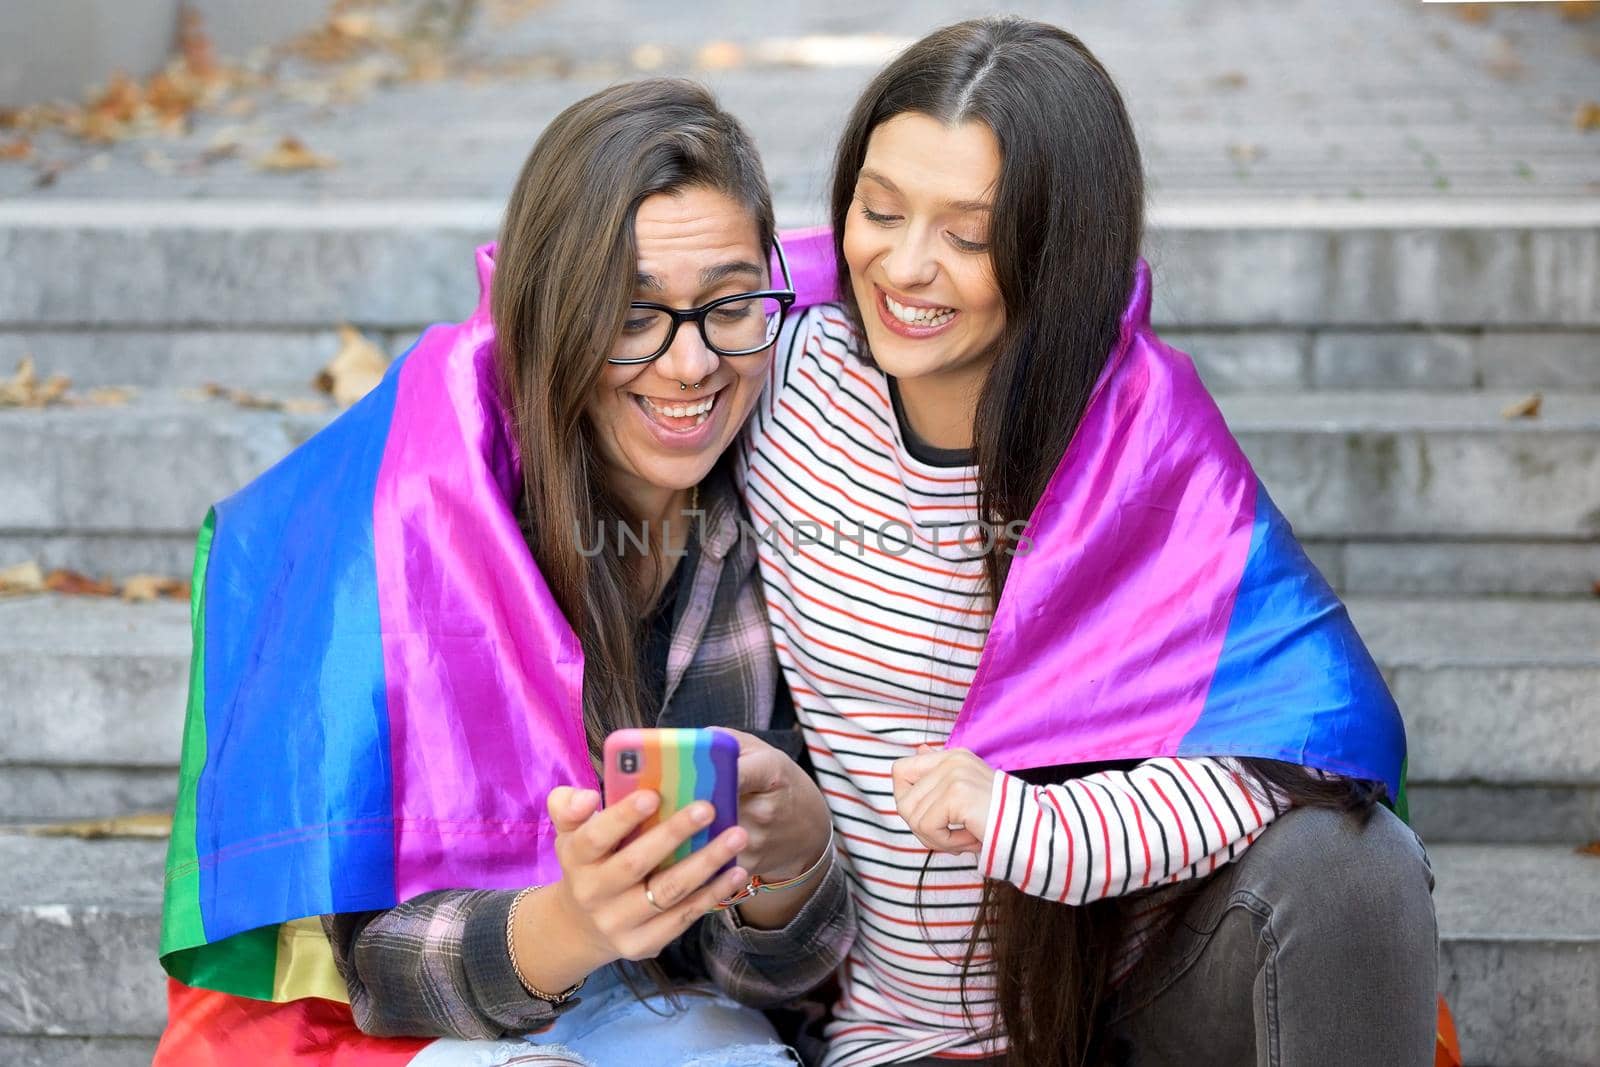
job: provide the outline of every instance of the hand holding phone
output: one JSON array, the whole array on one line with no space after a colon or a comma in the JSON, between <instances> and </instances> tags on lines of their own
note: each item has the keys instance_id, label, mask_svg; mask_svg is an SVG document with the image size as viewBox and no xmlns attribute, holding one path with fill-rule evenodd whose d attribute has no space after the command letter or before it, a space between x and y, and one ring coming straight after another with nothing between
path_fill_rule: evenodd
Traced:
<instances>
[{"instance_id":1,"label":"hand holding phone","mask_svg":"<svg viewBox=\"0 0 1600 1067\"><path fill-rule=\"evenodd\" d=\"M611 807L637 791L650 790L660 796L660 805L636 832L640 836L698 800L710 803L714 810L712 822L676 848L656 869L663 870L687 858L738 823L739 741L729 733L711 729L658 729L625 729L612 733L605 742L603 779L606 805Z\"/></svg>"}]
</instances>

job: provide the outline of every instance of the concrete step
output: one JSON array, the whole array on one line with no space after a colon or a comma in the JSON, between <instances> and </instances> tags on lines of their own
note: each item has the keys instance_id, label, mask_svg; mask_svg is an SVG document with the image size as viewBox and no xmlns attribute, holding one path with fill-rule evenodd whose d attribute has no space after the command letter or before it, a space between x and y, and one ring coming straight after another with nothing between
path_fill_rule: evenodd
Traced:
<instances>
[{"instance_id":1,"label":"concrete step","mask_svg":"<svg viewBox=\"0 0 1600 1067\"><path fill-rule=\"evenodd\" d=\"M1349 609L1397 695L1408 725L1414 818L1431 840L1571 840L1600 837L1600 749L1572 741L1592 735L1600 718L1600 602L1493 599L1353 599ZM186 606L180 603L127 604L114 600L45 596L0 601L0 820L68 818L170 807L186 696L190 639Z\"/></svg>"},{"instance_id":2,"label":"concrete step","mask_svg":"<svg viewBox=\"0 0 1600 1067\"><path fill-rule=\"evenodd\" d=\"M1441 939L1441 988L1454 1006L1467 1065L1514 1067L1576 1067L1600 1061L1600 860L1566 847L1437 845L1429 849L1437 880L1435 895ZM39 1049L75 1051L66 1043L109 1035L126 1045L158 1035L164 1020L164 989L156 954L164 844L151 841L80 841L0 835L0 944L9 963L9 981L0 985L0 1049L31 1049L39 1064L83 1061L45 1059Z\"/></svg>"},{"instance_id":3,"label":"concrete step","mask_svg":"<svg viewBox=\"0 0 1600 1067\"><path fill-rule=\"evenodd\" d=\"M1192 356L1213 393L1298 391L1310 389L1406 389L1438 393L1472 389L1600 391L1600 329L1507 330L1501 329L1183 328L1168 329L1158 321L1164 340ZM24 356L32 356L41 376L63 374L79 389L112 386L176 388L213 381L244 389L302 390L339 349L339 338L332 329L114 328L7 329L0 323L0 373L9 373ZM405 327L365 326L364 332L393 356L404 350L426 324Z\"/></svg>"},{"instance_id":4,"label":"concrete step","mask_svg":"<svg viewBox=\"0 0 1600 1067\"><path fill-rule=\"evenodd\" d=\"M1310 540L1530 541L1592 547L1600 523L1600 393L1551 395L1538 418L1506 420L1501 411L1520 397L1496 392L1433 394L1385 391L1223 396L1221 406L1260 474L1301 537ZM170 547L192 534L211 502L227 496L322 426L332 416L244 410L224 402L185 399L175 391L150 391L124 406L0 411L0 454L11 459L0 471L0 540L36 548L57 538L165 539Z\"/></svg>"},{"instance_id":5,"label":"concrete step","mask_svg":"<svg viewBox=\"0 0 1600 1067\"><path fill-rule=\"evenodd\" d=\"M380 331L412 329L419 322L455 320L472 308L477 292L470 251L495 233L505 193L473 199L375 199L347 193L326 200L0 199L0 328L7 330L138 328L318 330L346 320ZM1576 201L1362 201L1315 203L1211 195L1159 198L1152 206L1146 252L1156 271L1156 320L1171 328L1318 328L1588 331L1600 326L1600 292L1593 265L1600 260L1600 202ZM823 217L814 189L778 198L780 224L805 226Z\"/></svg>"}]
</instances>

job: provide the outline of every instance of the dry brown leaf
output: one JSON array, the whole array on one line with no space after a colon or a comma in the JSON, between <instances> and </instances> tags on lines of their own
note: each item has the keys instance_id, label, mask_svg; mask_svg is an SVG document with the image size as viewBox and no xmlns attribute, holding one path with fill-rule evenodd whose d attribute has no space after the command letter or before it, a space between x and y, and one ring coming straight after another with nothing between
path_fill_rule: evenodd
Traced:
<instances>
[{"instance_id":1,"label":"dry brown leaf","mask_svg":"<svg viewBox=\"0 0 1600 1067\"><path fill-rule=\"evenodd\" d=\"M45 593L44 574L36 562L28 561L0 569L0 597Z\"/></svg>"},{"instance_id":2,"label":"dry brown leaf","mask_svg":"<svg viewBox=\"0 0 1600 1067\"><path fill-rule=\"evenodd\" d=\"M1228 90L1237 90L1246 87L1248 83L1248 78L1244 73L1236 71L1229 71L1213 78L1210 83L1213 88Z\"/></svg>"},{"instance_id":3,"label":"dry brown leaf","mask_svg":"<svg viewBox=\"0 0 1600 1067\"><path fill-rule=\"evenodd\" d=\"M127 602L147 602L163 598L172 599L187 598L189 584L183 580L166 576L141 574L128 577L121 584L121 596Z\"/></svg>"},{"instance_id":4,"label":"dry brown leaf","mask_svg":"<svg viewBox=\"0 0 1600 1067\"><path fill-rule=\"evenodd\" d=\"M1518 79L1526 73L1524 63L1509 40L1502 37L1497 41L1493 51L1486 63L1489 73L1499 79L1508 81Z\"/></svg>"},{"instance_id":5,"label":"dry brown leaf","mask_svg":"<svg viewBox=\"0 0 1600 1067\"><path fill-rule=\"evenodd\" d=\"M1501 412L1504 419L1529 418L1535 418L1539 416L1542 405L1542 393L1536 392L1508 406Z\"/></svg>"},{"instance_id":6,"label":"dry brown leaf","mask_svg":"<svg viewBox=\"0 0 1600 1067\"><path fill-rule=\"evenodd\" d=\"M280 411L292 413L312 413L326 410L326 404L320 400L302 397L280 398L233 387L225 386L215 382L206 382L199 390L182 389L181 394L187 399L221 399L244 409Z\"/></svg>"},{"instance_id":7,"label":"dry brown leaf","mask_svg":"<svg viewBox=\"0 0 1600 1067\"><path fill-rule=\"evenodd\" d=\"M1587 21L1600 13L1600 4L1590 0L1565 0L1557 5L1561 18L1566 21L1573 22Z\"/></svg>"},{"instance_id":8,"label":"dry brown leaf","mask_svg":"<svg viewBox=\"0 0 1600 1067\"><path fill-rule=\"evenodd\" d=\"M61 401L70 387L70 379L60 375L54 375L42 382L38 380L32 358L25 355L19 362L18 368L12 378L0 381L0 407L44 407Z\"/></svg>"},{"instance_id":9,"label":"dry brown leaf","mask_svg":"<svg viewBox=\"0 0 1600 1067\"><path fill-rule=\"evenodd\" d=\"M1600 839L1598 839L1578 847L1575 851L1580 854L1595 856L1600 857Z\"/></svg>"},{"instance_id":10,"label":"dry brown leaf","mask_svg":"<svg viewBox=\"0 0 1600 1067\"><path fill-rule=\"evenodd\" d=\"M184 64L195 76L203 78L214 76L220 71L212 43L203 26L203 18L197 10L185 5L180 16L178 35L178 52Z\"/></svg>"},{"instance_id":11,"label":"dry brown leaf","mask_svg":"<svg viewBox=\"0 0 1600 1067\"><path fill-rule=\"evenodd\" d=\"M1490 20L1491 12L1489 5L1480 3L1469 3L1465 4L1452 5L1454 15L1462 21L1471 24L1485 24Z\"/></svg>"},{"instance_id":12,"label":"dry brown leaf","mask_svg":"<svg viewBox=\"0 0 1600 1067\"><path fill-rule=\"evenodd\" d=\"M222 399L241 407L251 409L276 410L280 408L281 402L275 398L232 387L225 386L215 382L205 382L202 388L204 396Z\"/></svg>"},{"instance_id":13,"label":"dry brown leaf","mask_svg":"<svg viewBox=\"0 0 1600 1067\"><path fill-rule=\"evenodd\" d=\"M168 838L173 825L171 815L163 813L151 813L120 816L101 819L74 821L29 827L28 832L35 836L68 837L88 840L114 838Z\"/></svg>"},{"instance_id":14,"label":"dry brown leaf","mask_svg":"<svg viewBox=\"0 0 1600 1067\"><path fill-rule=\"evenodd\" d=\"M388 366L387 358L382 350L349 325L340 325L340 348L328 365L318 374L313 383L317 389L332 396L339 407L349 407L368 393L382 378Z\"/></svg>"},{"instance_id":15,"label":"dry brown leaf","mask_svg":"<svg viewBox=\"0 0 1600 1067\"><path fill-rule=\"evenodd\" d=\"M22 161L31 158L34 152L34 147L30 138L22 137L0 143L0 161Z\"/></svg>"},{"instance_id":16,"label":"dry brown leaf","mask_svg":"<svg viewBox=\"0 0 1600 1067\"><path fill-rule=\"evenodd\" d=\"M1577 129L1584 132L1588 132L1600 129L1600 102L1590 100L1580 104L1574 116L1574 124Z\"/></svg>"},{"instance_id":17,"label":"dry brown leaf","mask_svg":"<svg viewBox=\"0 0 1600 1067\"><path fill-rule=\"evenodd\" d=\"M1258 161L1265 156L1265 150L1259 145L1255 144L1234 142L1227 145L1227 153L1230 159L1239 164L1246 164Z\"/></svg>"},{"instance_id":18,"label":"dry brown leaf","mask_svg":"<svg viewBox=\"0 0 1600 1067\"><path fill-rule=\"evenodd\" d=\"M97 579L69 569L57 569L45 574L44 585L48 591L60 594L105 597L115 596L118 592L115 583L107 580Z\"/></svg>"},{"instance_id":19,"label":"dry brown leaf","mask_svg":"<svg viewBox=\"0 0 1600 1067\"><path fill-rule=\"evenodd\" d=\"M1593 596L1600 597L1600 580L1596 580L1592 586Z\"/></svg>"},{"instance_id":20,"label":"dry brown leaf","mask_svg":"<svg viewBox=\"0 0 1600 1067\"><path fill-rule=\"evenodd\" d=\"M263 170L284 172L314 169L324 169L336 166L336 161L330 157L314 152L295 136L285 135L274 149L256 160L256 166Z\"/></svg>"},{"instance_id":21,"label":"dry brown leaf","mask_svg":"<svg viewBox=\"0 0 1600 1067\"><path fill-rule=\"evenodd\" d=\"M321 400L307 397L290 397L280 401L280 409L286 413L295 414L312 414L328 411L328 404Z\"/></svg>"},{"instance_id":22,"label":"dry brown leaf","mask_svg":"<svg viewBox=\"0 0 1600 1067\"><path fill-rule=\"evenodd\" d=\"M702 46L697 53L696 64L701 70L725 70L741 66L744 61L743 49L735 43L727 41L711 41Z\"/></svg>"},{"instance_id":23,"label":"dry brown leaf","mask_svg":"<svg viewBox=\"0 0 1600 1067\"><path fill-rule=\"evenodd\" d=\"M83 403L90 406L126 406L133 394L133 390L128 387L107 386L89 390L84 396Z\"/></svg>"}]
</instances>

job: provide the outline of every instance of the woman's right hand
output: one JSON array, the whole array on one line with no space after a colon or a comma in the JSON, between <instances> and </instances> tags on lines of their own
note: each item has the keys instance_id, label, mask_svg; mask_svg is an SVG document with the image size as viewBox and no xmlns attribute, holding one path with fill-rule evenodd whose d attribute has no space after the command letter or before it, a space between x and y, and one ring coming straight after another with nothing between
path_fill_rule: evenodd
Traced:
<instances>
[{"instance_id":1,"label":"woman's right hand","mask_svg":"<svg viewBox=\"0 0 1600 1067\"><path fill-rule=\"evenodd\" d=\"M623 841L660 806L655 791L639 791L601 811L596 791L559 787L551 791L547 806L557 831L555 848L563 873L562 880L536 895L551 894L553 904L598 960L583 973L619 959L640 960L653 958L703 915L747 884L747 872L738 867L716 874L747 845L747 833L735 825L689 857L658 874L655 868L681 845L713 820L712 806L702 800L688 806L631 842Z\"/></svg>"}]
</instances>

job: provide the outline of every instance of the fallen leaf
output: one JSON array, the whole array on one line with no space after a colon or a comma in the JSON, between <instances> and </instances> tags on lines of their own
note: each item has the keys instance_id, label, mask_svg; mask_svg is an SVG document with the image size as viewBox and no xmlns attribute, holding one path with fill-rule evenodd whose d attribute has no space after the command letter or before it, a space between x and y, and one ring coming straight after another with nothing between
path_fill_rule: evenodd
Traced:
<instances>
[{"instance_id":1,"label":"fallen leaf","mask_svg":"<svg viewBox=\"0 0 1600 1067\"><path fill-rule=\"evenodd\" d=\"M163 813L151 813L120 816L100 819L74 821L29 827L27 832L36 836L65 837L89 840L115 838L168 838L173 825L171 815Z\"/></svg>"},{"instance_id":2,"label":"fallen leaf","mask_svg":"<svg viewBox=\"0 0 1600 1067\"><path fill-rule=\"evenodd\" d=\"M1469 3L1465 4L1452 5L1453 12L1458 19L1469 24L1485 24L1490 20L1491 14L1489 5L1480 3Z\"/></svg>"},{"instance_id":3,"label":"fallen leaf","mask_svg":"<svg viewBox=\"0 0 1600 1067\"><path fill-rule=\"evenodd\" d=\"M294 413L312 413L326 410L326 404L318 399L301 397L281 398L233 387L225 386L215 382L206 382L199 390L189 389L180 390L180 395L187 399L198 400L221 399L245 409L280 411Z\"/></svg>"},{"instance_id":4,"label":"fallen leaf","mask_svg":"<svg viewBox=\"0 0 1600 1067\"><path fill-rule=\"evenodd\" d=\"M665 48L657 44L642 44L633 49L630 56L631 63L636 70L645 71L654 71L664 66L669 58L669 54Z\"/></svg>"},{"instance_id":5,"label":"fallen leaf","mask_svg":"<svg viewBox=\"0 0 1600 1067\"><path fill-rule=\"evenodd\" d=\"M115 583L107 580L92 578L79 572L67 569L57 569L45 574L44 585L48 591L60 594L105 597L114 596L118 593Z\"/></svg>"},{"instance_id":6,"label":"fallen leaf","mask_svg":"<svg viewBox=\"0 0 1600 1067\"><path fill-rule=\"evenodd\" d=\"M45 592L44 575L37 563L31 560L0 569L0 597L36 594Z\"/></svg>"},{"instance_id":7,"label":"fallen leaf","mask_svg":"<svg viewBox=\"0 0 1600 1067\"><path fill-rule=\"evenodd\" d=\"M219 70L213 45L203 26L203 18L199 12L186 4L181 10L178 33L178 51L187 69L199 78L214 76Z\"/></svg>"},{"instance_id":8,"label":"fallen leaf","mask_svg":"<svg viewBox=\"0 0 1600 1067\"><path fill-rule=\"evenodd\" d=\"M1578 847L1575 851L1581 854L1590 855L1600 857L1600 840L1596 840Z\"/></svg>"},{"instance_id":9,"label":"fallen leaf","mask_svg":"<svg viewBox=\"0 0 1600 1067\"><path fill-rule=\"evenodd\" d=\"M1589 20L1600 13L1600 4L1590 0L1565 0L1557 5L1560 16L1563 20L1571 22L1580 22Z\"/></svg>"},{"instance_id":10,"label":"fallen leaf","mask_svg":"<svg viewBox=\"0 0 1600 1067\"><path fill-rule=\"evenodd\" d=\"M1579 131L1588 132L1600 129L1600 102L1592 101L1586 101L1578 107L1574 117L1574 124Z\"/></svg>"},{"instance_id":11,"label":"fallen leaf","mask_svg":"<svg viewBox=\"0 0 1600 1067\"><path fill-rule=\"evenodd\" d=\"M130 576L121 582L121 596L127 602L146 602L164 598L173 599L187 596L187 582L180 579L159 575L142 574Z\"/></svg>"},{"instance_id":12,"label":"fallen leaf","mask_svg":"<svg viewBox=\"0 0 1600 1067\"><path fill-rule=\"evenodd\" d=\"M0 142L0 161L22 161L31 158L34 152L32 140L24 136L10 141Z\"/></svg>"},{"instance_id":13,"label":"fallen leaf","mask_svg":"<svg viewBox=\"0 0 1600 1067\"><path fill-rule=\"evenodd\" d=\"M337 165L333 158L312 151L296 137L289 135L282 138L274 149L256 160L256 166L262 170L283 172L313 169L327 169Z\"/></svg>"},{"instance_id":14,"label":"fallen leaf","mask_svg":"<svg viewBox=\"0 0 1600 1067\"><path fill-rule=\"evenodd\" d=\"M1527 397L1508 406L1503 410L1502 415L1504 419L1527 418L1535 418L1539 416L1542 405L1542 393L1536 392Z\"/></svg>"},{"instance_id":15,"label":"fallen leaf","mask_svg":"<svg viewBox=\"0 0 1600 1067\"><path fill-rule=\"evenodd\" d=\"M727 41L711 41L702 46L697 53L696 64L701 70L725 70L743 65L743 51L738 44Z\"/></svg>"},{"instance_id":16,"label":"fallen leaf","mask_svg":"<svg viewBox=\"0 0 1600 1067\"><path fill-rule=\"evenodd\" d=\"M0 380L0 407L43 407L61 401L70 387L70 379L60 375L54 375L42 382L38 381L32 357L24 356L19 362L18 369L10 380Z\"/></svg>"},{"instance_id":17,"label":"fallen leaf","mask_svg":"<svg viewBox=\"0 0 1600 1067\"><path fill-rule=\"evenodd\" d=\"M1264 157L1265 151L1261 145L1235 142L1228 145L1226 150L1228 155L1235 163L1244 164L1255 162Z\"/></svg>"},{"instance_id":18,"label":"fallen leaf","mask_svg":"<svg viewBox=\"0 0 1600 1067\"><path fill-rule=\"evenodd\" d=\"M1600 597L1600 580L1596 580L1592 586L1593 596Z\"/></svg>"},{"instance_id":19,"label":"fallen leaf","mask_svg":"<svg viewBox=\"0 0 1600 1067\"><path fill-rule=\"evenodd\" d=\"M326 411L329 407L325 402L317 399L305 397L292 397L283 399L280 403L280 409L286 413L295 414L312 414Z\"/></svg>"},{"instance_id":20,"label":"fallen leaf","mask_svg":"<svg viewBox=\"0 0 1600 1067\"><path fill-rule=\"evenodd\" d=\"M368 393L382 378L388 366L387 358L382 350L349 325L340 325L340 348L328 365L318 374L313 383L317 389L332 396L339 407L349 407Z\"/></svg>"},{"instance_id":21,"label":"fallen leaf","mask_svg":"<svg viewBox=\"0 0 1600 1067\"><path fill-rule=\"evenodd\" d=\"M1213 78L1210 83L1213 88L1227 90L1236 90L1244 88L1248 83L1248 77L1240 71L1229 71Z\"/></svg>"},{"instance_id":22,"label":"fallen leaf","mask_svg":"<svg viewBox=\"0 0 1600 1067\"><path fill-rule=\"evenodd\" d=\"M85 395L83 403L92 406L126 406L133 394L133 389L126 387L107 386L89 390Z\"/></svg>"},{"instance_id":23,"label":"fallen leaf","mask_svg":"<svg viewBox=\"0 0 1600 1067\"><path fill-rule=\"evenodd\" d=\"M1503 37L1497 41L1493 51L1486 63L1489 73L1499 79L1508 81L1520 78L1525 72L1525 66L1509 40Z\"/></svg>"}]
</instances>

